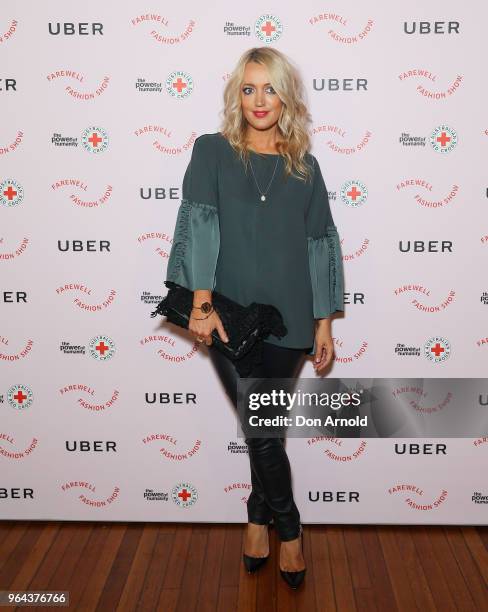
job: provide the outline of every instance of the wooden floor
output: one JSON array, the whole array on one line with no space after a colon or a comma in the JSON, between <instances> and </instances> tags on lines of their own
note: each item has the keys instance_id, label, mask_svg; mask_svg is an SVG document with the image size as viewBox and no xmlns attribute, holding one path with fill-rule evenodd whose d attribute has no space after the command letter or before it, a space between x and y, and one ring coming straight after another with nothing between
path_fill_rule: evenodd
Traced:
<instances>
[{"instance_id":1,"label":"wooden floor","mask_svg":"<svg viewBox=\"0 0 488 612\"><path fill-rule=\"evenodd\" d=\"M482 612L488 609L488 527L364 526L304 526L304 551L308 569L305 581L297 591L292 591L283 581L278 572L279 544L275 530L270 528L270 560L256 575L247 575L241 559L245 525L124 523L0 521L0 590L63 590L71 592L69 610L104 611L222 611L330 611L377 610L381 612L429 610ZM44 610L53 608L27 608Z\"/></svg>"}]
</instances>

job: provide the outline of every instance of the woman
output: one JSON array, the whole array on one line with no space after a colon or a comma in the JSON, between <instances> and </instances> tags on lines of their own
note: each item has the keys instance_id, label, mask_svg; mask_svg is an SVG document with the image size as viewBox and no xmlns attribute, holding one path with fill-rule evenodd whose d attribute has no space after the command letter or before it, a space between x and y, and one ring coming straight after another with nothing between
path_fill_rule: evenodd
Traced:
<instances>
[{"instance_id":1,"label":"woman","mask_svg":"<svg viewBox=\"0 0 488 612\"><path fill-rule=\"evenodd\" d=\"M310 153L309 114L303 101L303 85L297 71L286 57L274 48L252 48L243 54L225 87L222 129L218 132L200 135L195 141L190 162L184 176L182 194L167 271L167 278L192 290L194 302L188 329L197 341L207 343L211 362L235 407L238 373L234 364L212 346L211 332L216 329L223 341L229 340L218 314L212 307L212 290L217 291L243 305L255 302L272 304L280 310L288 333L282 338L271 335L263 342L262 361L253 365L252 377L297 378L306 355L313 355L315 371L322 372L331 363L333 356L330 314L343 310L343 272L339 236L331 214L327 192L318 162ZM248 522L244 558L248 571L255 571L269 556L268 525L273 521L281 541L280 573L293 589L302 582L305 572L300 515L293 498L290 469L283 438L246 438L250 460L252 491L247 502Z\"/></svg>"}]
</instances>

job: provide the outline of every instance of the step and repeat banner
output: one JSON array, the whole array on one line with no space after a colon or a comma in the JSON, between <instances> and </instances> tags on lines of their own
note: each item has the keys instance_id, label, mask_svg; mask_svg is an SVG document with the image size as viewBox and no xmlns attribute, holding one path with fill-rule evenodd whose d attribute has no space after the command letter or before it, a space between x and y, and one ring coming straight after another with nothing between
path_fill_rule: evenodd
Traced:
<instances>
[{"instance_id":1,"label":"step and repeat banner","mask_svg":"<svg viewBox=\"0 0 488 612\"><path fill-rule=\"evenodd\" d=\"M0 519L245 522L251 483L246 443L238 433L236 414L209 361L207 349L192 342L186 332L149 315L167 291L163 284L181 193L181 183L197 135L220 130L223 88L243 50L256 46L272 46L286 53L302 73L313 122L313 150L322 168L342 246L345 275L345 313L332 322L336 356L328 377L399 380L391 390L392 407L399 398L408 409L418 437L404 437L394 428L383 438L331 436L294 437L287 440L296 500L304 523L487 524L488 436L482 426L476 436L436 437L438 413L464 410L458 386L435 392L403 380L484 378L488 372L488 230L486 156L488 151L487 85L483 75L488 7L443 1L395 3L385 1L200 3L195 0L178 5L159 2L3 2L0 11ZM488 381L464 399L488 412ZM301 372L302 379L316 377L309 359Z\"/></svg>"}]
</instances>

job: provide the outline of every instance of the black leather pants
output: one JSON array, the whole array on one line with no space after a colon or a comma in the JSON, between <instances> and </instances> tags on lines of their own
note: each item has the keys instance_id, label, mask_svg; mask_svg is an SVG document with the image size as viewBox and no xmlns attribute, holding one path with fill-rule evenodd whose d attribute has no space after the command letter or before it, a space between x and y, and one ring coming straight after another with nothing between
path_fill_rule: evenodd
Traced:
<instances>
[{"instance_id":1,"label":"black leather pants","mask_svg":"<svg viewBox=\"0 0 488 612\"><path fill-rule=\"evenodd\" d=\"M248 521L257 524L267 524L273 519L281 541L288 541L297 538L300 532L300 515L293 498L290 464L284 445L285 438L245 438L249 453L251 473L252 490L247 503ZM263 362L255 365L249 377L253 378L293 378L297 377L305 359L306 349L291 349L263 342ZM211 361L225 389L237 412L237 382L239 375L233 363L212 346L208 347Z\"/></svg>"}]
</instances>

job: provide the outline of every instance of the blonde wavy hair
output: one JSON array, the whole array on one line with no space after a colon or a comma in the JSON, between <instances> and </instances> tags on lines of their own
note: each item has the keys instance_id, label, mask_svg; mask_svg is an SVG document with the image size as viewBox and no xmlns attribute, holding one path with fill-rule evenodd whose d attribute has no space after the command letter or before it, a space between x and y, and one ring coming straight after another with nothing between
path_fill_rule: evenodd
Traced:
<instances>
[{"instance_id":1,"label":"blonde wavy hair","mask_svg":"<svg viewBox=\"0 0 488 612\"><path fill-rule=\"evenodd\" d=\"M285 170L287 174L295 173L296 178L306 181L311 175L311 168L304 157L312 145L309 130L311 116L304 102L304 89L302 80L298 71L288 58L281 52L271 47L254 47L243 53L224 88L224 106L222 113L221 133L236 151L247 168L249 156L245 141L247 122L242 112L241 99L241 87L243 82L245 67L248 62L256 62L267 67L271 84L282 102L282 109L277 125L279 136L277 151L285 158Z\"/></svg>"}]
</instances>

